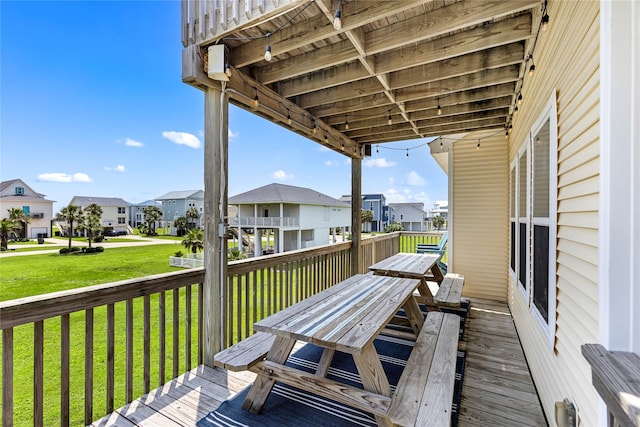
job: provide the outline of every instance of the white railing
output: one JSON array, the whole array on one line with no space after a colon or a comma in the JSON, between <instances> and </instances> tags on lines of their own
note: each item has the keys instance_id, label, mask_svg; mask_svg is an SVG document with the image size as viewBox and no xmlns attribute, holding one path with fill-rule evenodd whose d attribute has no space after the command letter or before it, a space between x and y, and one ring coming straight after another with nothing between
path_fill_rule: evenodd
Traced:
<instances>
[{"instance_id":1,"label":"white railing","mask_svg":"<svg viewBox=\"0 0 640 427\"><path fill-rule=\"evenodd\" d=\"M251 227L255 226L260 227L297 227L299 224L299 219L294 217L234 217L229 219L229 225L234 226Z\"/></svg>"},{"instance_id":2,"label":"white railing","mask_svg":"<svg viewBox=\"0 0 640 427\"><path fill-rule=\"evenodd\" d=\"M201 258L192 258L176 257L170 256L170 266L175 267L189 268L204 267L204 260Z\"/></svg>"}]
</instances>

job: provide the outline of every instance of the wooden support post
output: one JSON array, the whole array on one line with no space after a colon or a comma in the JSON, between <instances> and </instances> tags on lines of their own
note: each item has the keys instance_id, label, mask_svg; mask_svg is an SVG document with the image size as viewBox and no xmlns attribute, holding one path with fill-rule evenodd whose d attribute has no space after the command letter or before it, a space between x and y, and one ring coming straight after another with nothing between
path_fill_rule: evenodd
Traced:
<instances>
[{"instance_id":1,"label":"wooden support post","mask_svg":"<svg viewBox=\"0 0 640 427\"><path fill-rule=\"evenodd\" d=\"M361 198L362 173L361 168L362 160L358 158L351 158L352 174L352 189L351 206L352 210L351 231L352 242L351 245L351 274L353 275L361 273L360 268L360 252L361 230L361 207L362 203Z\"/></svg>"},{"instance_id":2,"label":"wooden support post","mask_svg":"<svg viewBox=\"0 0 640 427\"><path fill-rule=\"evenodd\" d=\"M224 286L226 279L227 258L226 253L226 223L225 219L227 208L228 186L228 99L220 88L210 87L205 91L205 109L204 178L205 195L204 208L205 247L204 251L205 279L203 290L204 308L204 365L214 367L214 355L222 350L223 342L222 336L224 313Z\"/></svg>"}]
</instances>

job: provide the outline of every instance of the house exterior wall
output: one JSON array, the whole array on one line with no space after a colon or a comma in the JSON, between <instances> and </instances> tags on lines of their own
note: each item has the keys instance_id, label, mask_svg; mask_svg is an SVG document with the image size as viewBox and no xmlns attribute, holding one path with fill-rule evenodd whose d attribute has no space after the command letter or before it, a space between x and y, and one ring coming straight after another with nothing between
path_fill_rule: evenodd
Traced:
<instances>
[{"instance_id":1,"label":"house exterior wall","mask_svg":"<svg viewBox=\"0 0 640 427\"><path fill-rule=\"evenodd\" d=\"M29 213L29 223L27 224L26 237L31 238L37 238L39 234L46 234L49 238L51 235L51 222L53 215L53 202L44 200L38 201L30 197L16 200L16 197L4 198L0 199L0 214L3 218L8 216L8 210L15 208L22 210L27 206Z\"/></svg>"},{"instance_id":2,"label":"house exterior wall","mask_svg":"<svg viewBox=\"0 0 640 427\"><path fill-rule=\"evenodd\" d=\"M327 236L329 227L337 227L350 226L351 222L351 212L349 207L318 206L312 205L300 205L300 229L327 229Z\"/></svg>"},{"instance_id":3,"label":"house exterior wall","mask_svg":"<svg viewBox=\"0 0 640 427\"><path fill-rule=\"evenodd\" d=\"M526 299L513 278L509 274L509 302L522 344L545 412L550 423L554 421L554 402L569 397L573 398L578 408L581 424L586 426L598 424L598 396L591 384L591 371L580 351L580 344L598 341L599 320L598 299L599 157L600 138L599 131L599 2L572 2L552 1L547 5L552 22L547 32L542 34L537 43L535 54L536 73L525 81L524 101L509 141L509 159L514 160L534 124L555 89L557 98L558 141L557 166L556 309L554 336L549 340L540 323L533 317Z\"/></svg>"}]
</instances>

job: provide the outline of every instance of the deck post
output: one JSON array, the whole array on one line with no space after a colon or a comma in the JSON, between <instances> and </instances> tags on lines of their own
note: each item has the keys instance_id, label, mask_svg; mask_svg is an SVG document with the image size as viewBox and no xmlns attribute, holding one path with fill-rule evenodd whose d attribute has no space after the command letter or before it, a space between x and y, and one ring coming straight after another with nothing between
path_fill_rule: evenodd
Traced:
<instances>
[{"instance_id":1,"label":"deck post","mask_svg":"<svg viewBox=\"0 0 640 427\"><path fill-rule=\"evenodd\" d=\"M204 352L204 364L213 368L213 356L223 348L224 311L224 291L226 279L227 260L226 251L226 217L228 194L228 99L220 87L208 87L205 93L204 179L205 197L204 203L205 225L205 247L204 251L205 279L203 290L204 310L204 334L203 338Z\"/></svg>"},{"instance_id":2,"label":"deck post","mask_svg":"<svg viewBox=\"0 0 640 427\"><path fill-rule=\"evenodd\" d=\"M352 190L351 205L352 209L351 228L351 235L352 239L351 250L351 275L360 274L360 252L361 230L361 207L362 203L361 198L361 189L362 179L361 164L362 162L360 158L351 158L352 174Z\"/></svg>"}]
</instances>

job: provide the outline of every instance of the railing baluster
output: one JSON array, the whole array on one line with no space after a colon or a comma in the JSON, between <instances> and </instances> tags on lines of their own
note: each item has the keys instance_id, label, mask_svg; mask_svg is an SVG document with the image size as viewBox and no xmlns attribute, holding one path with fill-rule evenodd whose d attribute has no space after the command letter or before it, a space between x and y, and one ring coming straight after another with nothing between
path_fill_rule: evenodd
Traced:
<instances>
[{"instance_id":1,"label":"railing baluster","mask_svg":"<svg viewBox=\"0 0 640 427\"><path fill-rule=\"evenodd\" d=\"M173 293L173 379L179 375L179 290L174 288Z\"/></svg>"},{"instance_id":2,"label":"railing baluster","mask_svg":"<svg viewBox=\"0 0 640 427\"><path fill-rule=\"evenodd\" d=\"M2 331L3 336L2 343L2 402L3 406L2 423L5 427L13 427L13 328L7 328Z\"/></svg>"},{"instance_id":3,"label":"railing baluster","mask_svg":"<svg viewBox=\"0 0 640 427\"><path fill-rule=\"evenodd\" d=\"M191 344L192 310L192 289L190 284L185 290L185 298L186 302L185 309L185 373L191 370Z\"/></svg>"},{"instance_id":4,"label":"railing baluster","mask_svg":"<svg viewBox=\"0 0 640 427\"><path fill-rule=\"evenodd\" d=\"M115 325L114 304L107 304L107 352L106 389L106 413L109 413L113 412L114 402L114 364L115 350L114 346L115 336Z\"/></svg>"},{"instance_id":5,"label":"railing baluster","mask_svg":"<svg viewBox=\"0 0 640 427\"><path fill-rule=\"evenodd\" d=\"M60 403L60 426L69 426L69 416L70 370L70 318L69 314L61 315L61 359L60 386L61 390Z\"/></svg>"},{"instance_id":6,"label":"railing baluster","mask_svg":"<svg viewBox=\"0 0 640 427\"><path fill-rule=\"evenodd\" d=\"M265 300L266 302L265 293L265 269L261 267L260 272L260 285L261 289L260 310L260 318L263 319L265 318Z\"/></svg>"},{"instance_id":7,"label":"railing baluster","mask_svg":"<svg viewBox=\"0 0 640 427\"><path fill-rule=\"evenodd\" d=\"M159 314L158 319L159 334L158 332L159 342L159 359L158 382L158 386L162 386L165 382L165 364L166 350L165 346L166 332L165 328L166 322L166 302L165 291L158 293L159 300L158 305Z\"/></svg>"},{"instance_id":8,"label":"railing baluster","mask_svg":"<svg viewBox=\"0 0 640 427\"><path fill-rule=\"evenodd\" d=\"M126 369L125 380L126 384L125 391L125 395L126 403L130 403L133 399L133 322L133 299L128 299L126 302Z\"/></svg>"},{"instance_id":9,"label":"railing baluster","mask_svg":"<svg viewBox=\"0 0 640 427\"><path fill-rule=\"evenodd\" d=\"M43 403L44 399L43 386L44 339L44 321L38 321L34 323L34 390L33 394L34 402L33 413L34 421L33 419L34 426L39 427L43 426Z\"/></svg>"},{"instance_id":10,"label":"railing baluster","mask_svg":"<svg viewBox=\"0 0 640 427\"><path fill-rule=\"evenodd\" d=\"M150 314L150 295L145 295L143 299L143 389L145 394L150 391L150 325L151 321Z\"/></svg>"},{"instance_id":11,"label":"railing baluster","mask_svg":"<svg viewBox=\"0 0 640 427\"><path fill-rule=\"evenodd\" d=\"M255 269L252 273L252 290L253 294L252 298L253 302L253 309L251 310L253 315L252 320L253 323L256 323L258 320L257 316L258 308L258 286L257 288L258 273ZM253 328L251 332L253 333Z\"/></svg>"},{"instance_id":12,"label":"railing baluster","mask_svg":"<svg viewBox=\"0 0 640 427\"><path fill-rule=\"evenodd\" d=\"M249 273L244 273L244 288L245 296L244 313L245 338L251 335L250 329L251 327L251 316L250 314L251 310L250 301L251 297L250 292L250 277Z\"/></svg>"},{"instance_id":13,"label":"railing baluster","mask_svg":"<svg viewBox=\"0 0 640 427\"><path fill-rule=\"evenodd\" d=\"M94 325L94 308L85 309L85 367L84 390L84 424L87 425L91 424L93 420L93 351L94 347L93 343L94 337L94 333L93 329Z\"/></svg>"},{"instance_id":14,"label":"railing baluster","mask_svg":"<svg viewBox=\"0 0 640 427\"><path fill-rule=\"evenodd\" d=\"M234 315L234 308L233 304L234 298L234 289L233 284L235 280L235 277L228 277L226 283L226 292L225 294L227 306L227 313L225 321L227 322L226 328L224 328L227 332L226 343L225 347L229 347L234 341L233 323Z\"/></svg>"},{"instance_id":15,"label":"railing baluster","mask_svg":"<svg viewBox=\"0 0 640 427\"><path fill-rule=\"evenodd\" d=\"M203 290L204 284L199 282L198 287L198 363L199 365L203 364L203 334L203 319L204 315L203 308Z\"/></svg>"}]
</instances>

